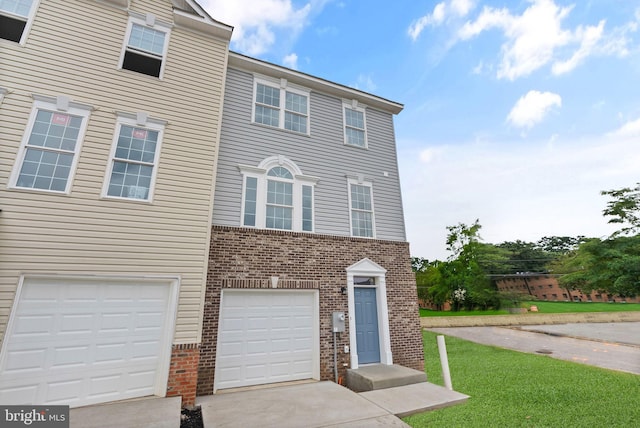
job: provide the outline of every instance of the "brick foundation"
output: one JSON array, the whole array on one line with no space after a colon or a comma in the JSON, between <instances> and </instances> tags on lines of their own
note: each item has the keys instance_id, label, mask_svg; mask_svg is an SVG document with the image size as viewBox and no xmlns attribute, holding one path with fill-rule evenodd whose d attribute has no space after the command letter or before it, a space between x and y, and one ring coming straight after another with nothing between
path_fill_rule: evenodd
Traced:
<instances>
[{"instance_id":1,"label":"brick foundation","mask_svg":"<svg viewBox=\"0 0 640 428\"><path fill-rule=\"evenodd\" d=\"M172 351L167 388L167 396L182 396L182 407L193 407L195 403L198 370L198 366L200 357L200 346L197 344L178 344L172 346Z\"/></svg>"},{"instance_id":2,"label":"brick foundation","mask_svg":"<svg viewBox=\"0 0 640 428\"><path fill-rule=\"evenodd\" d=\"M386 280L391 348L394 363L419 370L424 370L423 349L417 300L415 277L411 269L409 247L408 243L367 239L232 227L213 226L212 232L203 324L203 341L200 350L197 395L210 395L213 389L220 298L221 288L269 288L268 277L279 276L278 288L319 289L320 314L320 376L322 380L333 380L333 340L331 326L333 311L348 311L348 299L341 292L347 281L346 268L366 257L386 269ZM338 358L339 375L344 378L350 355L339 351ZM338 350L349 344L348 324L347 331L338 336Z\"/></svg>"}]
</instances>

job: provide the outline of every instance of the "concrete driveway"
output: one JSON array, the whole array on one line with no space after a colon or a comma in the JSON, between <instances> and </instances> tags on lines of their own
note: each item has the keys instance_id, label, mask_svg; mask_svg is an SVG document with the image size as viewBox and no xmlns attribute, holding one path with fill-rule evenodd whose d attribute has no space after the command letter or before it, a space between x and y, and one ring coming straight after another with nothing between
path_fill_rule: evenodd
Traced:
<instances>
[{"instance_id":1,"label":"concrete driveway","mask_svg":"<svg viewBox=\"0 0 640 428\"><path fill-rule=\"evenodd\" d=\"M547 354L551 357L640 375L640 322L626 322L624 323L593 323L524 326L520 328L498 327L470 327L428 328L429 331L460 338L478 343L531 353Z\"/></svg>"},{"instance_id":2,"label":"concrete driveway","mask_svg":"<svg viewBox=\"0 0 640 428\"><path fill-rule=\"evenodd\" d=\"M427 382L357 393L330 381L323 381L286 385L224 393L196 398L196 404L201 406L204 428L239 427L283 428L345 427L409 427L397 415L403 416L409 414L462 403L470 397Z\"/></svg>"}]
</instances>

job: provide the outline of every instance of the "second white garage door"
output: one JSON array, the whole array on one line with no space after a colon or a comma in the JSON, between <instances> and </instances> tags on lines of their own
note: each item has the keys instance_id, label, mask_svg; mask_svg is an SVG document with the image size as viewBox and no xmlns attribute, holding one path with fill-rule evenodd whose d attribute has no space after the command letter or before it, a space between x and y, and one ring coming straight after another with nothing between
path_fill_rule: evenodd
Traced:
<instances>
[{"instance_id":1,"label":"second white garage door","mask_svg":"<svg viewBox=\"0 0 640 428\"><path fill-rule=\"evenodd\" d=\"M319 379L319 340L318 295L317 291L263 290L222 290L221 307L219 325L214 390L237 387L305 379Z\"/></svg>"}]
</instances>

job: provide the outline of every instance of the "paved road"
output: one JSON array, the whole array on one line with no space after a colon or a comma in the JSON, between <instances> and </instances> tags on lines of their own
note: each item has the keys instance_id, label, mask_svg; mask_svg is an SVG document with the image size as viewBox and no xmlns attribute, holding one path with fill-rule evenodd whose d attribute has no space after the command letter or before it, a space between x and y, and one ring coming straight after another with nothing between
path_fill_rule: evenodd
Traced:
<instances>
[{"instance_id":1,"label":"paved road","mask_svg":"<svg viewBox=\"0 0 640 428\"><path fill-rule=\"evenodd\" d=\"M640 322L624 323L576 324L525 326L519 328L499 327L477 327L431 328L427 330L446 335L453 336L478 343L526 352L544 354L557 358L640 375Z\"/></svg>"}]
</instances>

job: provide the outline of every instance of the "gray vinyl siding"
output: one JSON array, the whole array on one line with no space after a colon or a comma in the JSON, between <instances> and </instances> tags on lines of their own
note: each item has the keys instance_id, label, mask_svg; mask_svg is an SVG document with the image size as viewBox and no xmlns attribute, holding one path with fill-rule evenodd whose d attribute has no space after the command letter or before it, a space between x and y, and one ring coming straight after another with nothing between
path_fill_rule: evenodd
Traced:
<instances>
[{"instance_id":1,"label":"gray vinyl siding","mask_svg":"<svg viewBox=\"0 0 640 428\"><path fill-rule=\"evenodd\" d=\"M228 46L226 42L179 26L172 27L163 80L118 68L129 13L105 2L72 0L42 0L39 5L31 31L24 46L0 39L0 87L8 90L0 107L0 245L0 338L7 323L22 274L67 275L163 276L181 278L174 343L192 343L200 340L209 242L212 195L220 111ZM78 157L77 169L68 195L9 187L10 177L33 104L32 94L54 97L60 94L93 107ZM109 163L117 112L147 112L149 117L167 121L159 156L153 201L149 203L103 198L101 193ZM152 12L160 20L171 22L174 16L170 0L131 0L130 9L140 13Z\"/></svg>"},{"instance_id":2,"label":"gray vinyl siding","mask_svg":"<svg viewBox=\"0 0 640 428\"><path fill-rule=\"evenodd\" d=\"M242 176L238 168L239 164L255 166L269 156L282 155L294 162L305 175L317 177L314 199L315 233L345 236L350 236L350 219L347 176L362 174L373 186L376 239L406 241L392 114L369 108L365 111L368 137L368 149L345 146L343 132L342 99L315 91L310 94L310 132L309 136L252 123L253 93L253 74L229 67L227 76L213 215L213 225L241 226Z\"/></svg>"}]
</instances>

